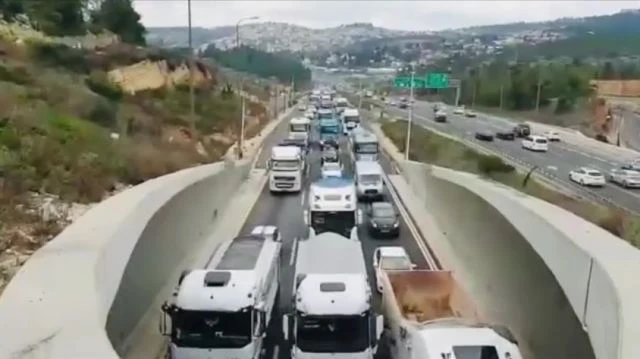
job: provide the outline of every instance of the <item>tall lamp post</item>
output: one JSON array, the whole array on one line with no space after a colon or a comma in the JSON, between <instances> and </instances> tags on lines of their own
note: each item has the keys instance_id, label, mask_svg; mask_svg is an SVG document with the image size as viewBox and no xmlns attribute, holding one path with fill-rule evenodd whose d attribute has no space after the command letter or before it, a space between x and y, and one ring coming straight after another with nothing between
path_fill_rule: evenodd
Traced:
<instances>
[{"instance_id":1,"label":"tall lamp post","mask_svg":"<svg viewBox=\"0 0 640 359\"><path fill-rule=\"evenodd\" d=\"M241 100L241 126L239 139L238 146L238 155L239 159L243 159L243 147L245 127L245 116L246 118L245 101L244 97L242 94L244 82L242 78L239 88L238 94ZM241 23L247 21L260 19L258 16L253 16L239 19L236 24L236 48L240 48L240 38L239 31Z\"/></svg>"},{"instance_id":2,"label":"tall lamp post","mask_svg":"<svg viewBox=\"0 0 640 359\"><path fill-rule=\"evenodd\" d=\"M194 78L195 56L193 46L192 33L192 29L191 0L187 0L188 10L188 35L189 57L189 73L190 77L189 86L190 110L190 124L192 135L195 130L195 97L194 84L195 80Z\"/></svg>"},{"instance_id":3,"label":"tall lamp post","mask_svg":"<svg viewBox=\"0 0 640 359\"><path fill-rule=\"evenodd\" d=\"M408 117L408 123L406 136L405 153L405 160L409 160L410 143L411 135L411 131L413 114L414 96L414 85L415 71L412 65L411 71L410 84L409 106Z\"/></svg>"}]
</instances>

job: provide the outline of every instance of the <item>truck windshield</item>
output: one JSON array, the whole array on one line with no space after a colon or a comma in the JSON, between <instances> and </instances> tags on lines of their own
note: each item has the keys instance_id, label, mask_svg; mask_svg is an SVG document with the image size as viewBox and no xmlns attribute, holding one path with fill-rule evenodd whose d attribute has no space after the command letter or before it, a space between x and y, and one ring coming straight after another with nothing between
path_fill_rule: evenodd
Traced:
<instances>
[{"instance_id":1,"label":"truck windshield","mask_svg":"<svg viewBox=\"0 0 640 359\"><path fill-rule=\"evenodd\" d=\"M363 184L377 184L381 180L381 176L377 174L364 174L357 177L359 178L359 182Z\"/></svg>"},{"instance_id":2,"label":"truck windshield","mask_svg":"<svg viewBox=\"0 0 640 359\"><path fill-rule=\"evenodd\" d=\"M349 238L352 229L355 225L355 215L354 211L311 211L311 225L317 234L328 232L333 232Z\"/></svg>"},{"instance_id":3,"label":"truck windshield","mask_svg":"<svg viewBox=\"0 0 640 359\"><path fill-rule=\"evenodd\" d=\"M205 348L241 348L247 345L251 342L251 310L246 310L235 312L221 312L180 310L172 318L172 342L178 346L182 347Z\"/></svg>"},{"instance_id":4,"label":"truck windshield","mask_svg":"<svg viewBox=\"0 0 640 359\"><path fill-rule=\"evenodd\" d=\"M345 116L344 118L344 122L346 123L351 122L359 123L359 117L357 116Z\"/></svg>"},{"instance_id":5,"label":"truck windshield","mask_svg":"<svg viewBox=\"0 0 640 359\"><path fill-rule=\"evenodd\" d=\"M333 114L330 112L319 112L318 115L318 119L321 120L327 119L331 119L333 118Z\"/></svg>"},{"instance_id":6,"label":"truck windshield","mask_svg":"<svg viewBox=\"0 0 640 359\"><path fill-rule=\"evenodd\" d=\"M295 160L273 160L272 163L272 169L275 170L297 170L299 166L299 161Z\"/></svg>"},{"instance_id":7,"label":"truck windshield","mask_svg":"<svg viewBox=\"0 0 640 359\"><path fill-rule=\"evenodd\" d=\"M365 351L369 345L369 321L366 312L360 315L344 316L303 316L298 313L297 320L297 331L296 339L298 348L303 352L318 353L352 353Z\"/></svg>"},{"instance_id":8,"label":"truck windshield","mask_svg":"<svg viewBox=\"0 0 640 359\"><path fill-rule=\"evenodd\" d=\"M373 154L378 152L378 144L376 143L358 143L355 145L355 149L356 153L369 153Z\"/></svg>"},{"instance_id":9,"label":"truck windshield","mask_svg":"<svg viewBox=\"0 0 640 359\"><path fill-rule=\"evenodd\" d=\"M456 359L500 359L497 351L494 346L454 346L453 349Z\"/></svg>"},{"instance_id":10,"label":"truck windshield","mask_svg":"<svg viewBox=\"0 0 640 359\"><path fill-rule=\"evenodd\" d=\"M295 132L306 132L307 130L307 125L305 124L291 124L290 127L290 131Z\"/></svg>"},{"instance_id":11,"label":"truck windshield","mask_svg":"<svg viewBox=\"0 0 640 359\"><path fill-rule=\"evenodd\" d=\"M340 127L331 125L332 126L322 126L321 128L321 132L324 133L335 134L339 133L339 128Z\"/></svg>"}]
</instances>

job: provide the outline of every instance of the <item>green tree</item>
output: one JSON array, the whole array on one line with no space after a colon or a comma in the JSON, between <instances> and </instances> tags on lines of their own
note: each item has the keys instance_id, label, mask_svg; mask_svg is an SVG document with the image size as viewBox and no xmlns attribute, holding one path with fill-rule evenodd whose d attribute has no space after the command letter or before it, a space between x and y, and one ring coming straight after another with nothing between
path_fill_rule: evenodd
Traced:
<instances>
[{"instance_id":1,"label":"green tree","mask_svg":"<svg viewBox=\"0 0 640 359\"><path fill-rule=\"evenodd\" d=\"M106 29L120 36L121 40L128 43L142 45L146 44L145 38L146 30L140 21L140 16L133 7L132 0L103 0L97 5L94 0L91 6L97 7L91 14L91 23L94 30Z\"/></svg>"}]
</instances>

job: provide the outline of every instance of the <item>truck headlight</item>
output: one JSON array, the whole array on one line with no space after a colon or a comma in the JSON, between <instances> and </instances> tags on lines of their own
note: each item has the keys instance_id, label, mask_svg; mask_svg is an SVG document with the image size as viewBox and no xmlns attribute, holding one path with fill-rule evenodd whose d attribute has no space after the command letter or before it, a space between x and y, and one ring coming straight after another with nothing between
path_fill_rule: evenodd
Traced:
<instances>
[{"instance_id":1,"label":"truck headlight","mask_svg":"<svg viewBox=\"0 0 640 359\"><path fill-rule=\"evenodd\" d=\"M372 227L377 228L378 227L376 222L372 221L371 222Z\"/></svg>"},{"instance_id":2,"label":"truck headlight","mask_svg":"<svg viewBox=\"0 0 640 359\"><path fill-rule=\"evenodd\" d=\"M393 226L395 228L397 228L399 226L399 222L396 221Z\"/></svg>"}]
</instances>

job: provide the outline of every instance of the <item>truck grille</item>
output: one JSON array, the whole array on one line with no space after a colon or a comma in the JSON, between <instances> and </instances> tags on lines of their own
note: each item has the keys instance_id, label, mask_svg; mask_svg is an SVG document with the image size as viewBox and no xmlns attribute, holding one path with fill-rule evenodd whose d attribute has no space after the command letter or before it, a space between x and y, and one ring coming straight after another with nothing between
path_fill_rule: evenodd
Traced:
<instances>
[{"instance_id":1,"label":"truck grille","mask_svg":"<svg viewBox=\"0 0 640 359\"><path fill-rule=\"evenodd\" d=\"M378 190L374 189L368 189L363 192L366 194L378 194Z\"/></svg>"},{"instance_id":2,"label":"truck grille","mask_svg":"<svg viewBox=\"0 0 640 359\"><path fill-rule=\"evenodd\" d=\"M293 187L293 183L276 183L275 186L277 188L291 188Z\"/></svg>"},{"instance_id":3,"label":"truck grille","mask_svg":"<svg viewBox=\"0 0 640 359\"><path fill-rule=\"evenodd\" d=\"M277 181L295 181L296 179L295 177L289 176L274 176L274 180Z\"/></svg>"}]
</instances>

